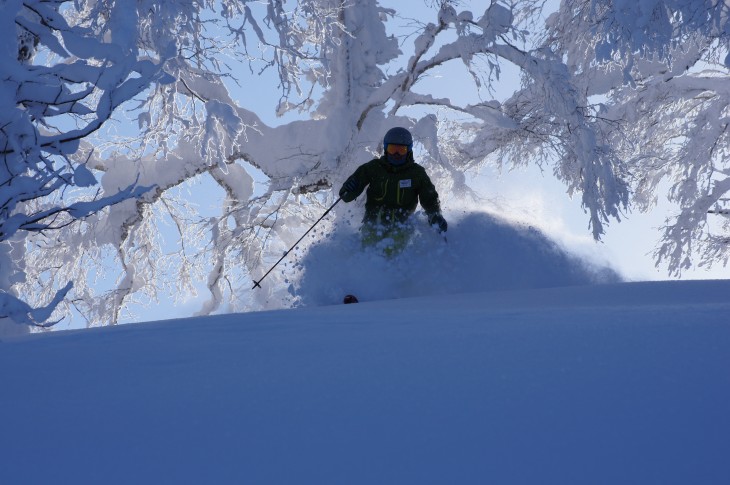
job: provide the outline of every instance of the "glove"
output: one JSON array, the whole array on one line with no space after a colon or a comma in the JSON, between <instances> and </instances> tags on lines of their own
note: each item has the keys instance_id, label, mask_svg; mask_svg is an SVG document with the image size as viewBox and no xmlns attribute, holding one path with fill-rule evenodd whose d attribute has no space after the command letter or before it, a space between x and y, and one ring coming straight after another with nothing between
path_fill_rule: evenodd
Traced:
<instances>
[{"instance_id":1,"label":"glove","mask_svg":"<svg viewBox=\"0 0 730 485\"><path fill-rule=\"evenodd\" d=\"M356 179L354 178L350 178L343 184L343 189L348 192L354 192L358 189L358 185L359 185Z\"/></svg>"},{"instance_id":2,"label":"glove","mask_svg":"<svg viewBox=\"0 0 730 485\"><path fill-rule=\"evenodd\" d=\"M429 217L429 224L433 226L437 224L439 233L443 233L447 231L448 225L446 221L440 213L436 213Z\"/></svg>"}]
</instances>

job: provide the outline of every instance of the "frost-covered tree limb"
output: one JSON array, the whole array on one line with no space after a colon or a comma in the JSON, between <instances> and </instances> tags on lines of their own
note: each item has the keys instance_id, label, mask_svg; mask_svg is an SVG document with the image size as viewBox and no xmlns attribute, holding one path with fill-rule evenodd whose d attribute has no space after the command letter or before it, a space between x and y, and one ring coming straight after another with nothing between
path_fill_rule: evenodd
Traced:
<instances>
[{"instance_id":1,"label":"frost-covered tree limb","mask_svg":"<svg viewBox=\"0 0 730 485\"><path fill-rule=\"evenodd\" d=\"M130 183L107 190L94 189L96 179L84 162L72 159L81 141L97 131L107 122L118 107L147 89L152 83L164 83L167 79L161 68L165 58L141 59L134 44L127 43L124 31L128 15L124 5L115 2L106 13L109 37L69 21L65 13L74 8L70 2L58 1L27 0L4 2L0 28L0 203L0 245L15 247L12 251L1 251L2 256L23 251L23 244L32 245L33 233L43 237L91 216L125 200L140 198L149 188ZM44 277L35 276L22 254L20 258L0 257L0 306L6 309L1 316L22 323L43 324L71 288L71 282L63 282L55 288ZM15 286L29 277L41 279L42 291L31 297L32 305L23 302Z\"/></svg>"},{"instance_id":2,"label":"frost-covered tree limb","mask_svg":"<svg viewBox=\"0 0 730 485\"><path fill-rule=\"evenodd\" d=\"M666 263L671 273L676 275L693 266L696 257L701 265L726 264L730 255L727 226L714 208L724 206L723 200L728 197L729 102L727 81L730 64L728 48L728 16L730 9L726 2L714 0L665 0L650 2L563 0L559 11L550 18L548 31L544 44L567 58L575 84L590 96L601 99L603 117L614 121L618 128L609 135L609 144L625 164L626 180L631 185L633 206L643 210L651 210L660 198L666 198L677 206L678 213L662 230L660 245L656 249L657 264Z\"/></svg>"},{"instance_id":3,"label":"frost-covered tree limb","mask_svg":"<svg viewBox=\"0 0 730 485\"><path fill-rule=\"evenodd\" d=\"M72 287L72 283L70 281L66 286L58 291L50 302L45 307L33 308L21 300L4 292L0 292L0 321L6 319L15 324L22 324L34 327L48 328L59 322L55 321L48 321L52 314Z\"/></svg>"}]
</instances>

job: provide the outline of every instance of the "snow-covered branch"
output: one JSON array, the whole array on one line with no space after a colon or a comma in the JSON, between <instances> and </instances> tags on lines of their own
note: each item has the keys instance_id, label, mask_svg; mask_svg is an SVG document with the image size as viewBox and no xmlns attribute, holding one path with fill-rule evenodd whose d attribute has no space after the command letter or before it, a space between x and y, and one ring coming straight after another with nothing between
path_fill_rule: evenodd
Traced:
<instances>
[{"instance_id":1,"label":"snow-covered branch","mask_svg":"<svg viewBox=\"0 0 730 485\"><path fill-rule=\"evenodd\" d=\"M708 220L709 210L728 194L727 174L730 151L727 73L730 63L727 51L729 10L727 3L714 0L666 0L659 2L627 2L612 0L562 0L560 9L548 21L549 28L544 44L567 58L575 84L588 95L602 98L604 116L617 121L621 128L609 133L608 143L625 165L624 179L631 184L633 205L642 210L651 210L663 195L659 193L668 182L670 189L665 198L677 205L679 212L663 230L661 242L655 254L659 263L666 263L671 273L679 275L700 256L700 264L708 266L718 262L727 263L730 246L725 228Z\"/></svg>"},{"instance_id":2,"label":"snow-covered branch","mask_svg":"<svg viewBox=\"0 0 730 485\"><path fill-rule=\"evenodd\" d=\"M84 163L71 160L81 141L88 137L108 121L117 108L154 84L169 81L162 69L164 61L139 60L136 45L125 42L122 26L111 30L114 39L105 39L82 25L71 25L61 12L69 9L63 1L27 0L6 5L0 27L0 41L4 47L0 53L0 222L0 245L20 245L34 233L41 234L66 227L76 221L87 218L125 200L140 198L149 188L133 185L106 191L92 190L98 182ZM14 276L0 281L3 304L13 306L3 316L22 323L42 324L73 286L68 281L58 290L48 287L46 293L56 291L50 303L36 312L18 299L12 282L25 280L25 260L0 257L0 273ZM123 14L115 3L110 16L110 21ZM45 64L35 64L40 56L47 60ZM76 199L62 196L71 192L77 194Z\"/></svg>"}]
</instances>

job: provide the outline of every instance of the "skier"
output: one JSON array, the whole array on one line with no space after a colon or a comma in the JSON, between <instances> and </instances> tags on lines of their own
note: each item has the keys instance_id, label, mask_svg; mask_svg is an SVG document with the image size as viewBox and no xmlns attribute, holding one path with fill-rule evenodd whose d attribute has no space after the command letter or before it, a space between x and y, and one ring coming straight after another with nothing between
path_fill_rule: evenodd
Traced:
<instances>
[{"instance_id":1,"label":"skier","mask_svg":"<svg viewBox=\"0 0 730 485\"><path fill-rule=\"evenodd\" d=\"M396 255L406 247L412 233L412 229L409 218L415 211L419 201L426 213L430 225L436 226L440 233L447 232L447 223L441 214L438 194L425 169L414 161L412 149L414 141L411 134L406 128L394 127L386 133L383 141L384 155L360 166L344 183L339 193L343 201L350 202L356 199L367 186L365 210L361 231L363 246L381 246L386 256Z\"/></svg>"}]
</instances>

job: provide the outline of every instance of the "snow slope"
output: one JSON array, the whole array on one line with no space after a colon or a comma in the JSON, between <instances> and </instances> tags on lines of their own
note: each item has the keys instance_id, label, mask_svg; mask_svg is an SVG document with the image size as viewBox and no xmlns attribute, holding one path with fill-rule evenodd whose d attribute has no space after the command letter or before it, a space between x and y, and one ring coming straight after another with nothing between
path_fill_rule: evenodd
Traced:
<instances>
[{"instance_id":1,"label":"snow slope","mask_svg":"<svg viewBox=\"0 0 730 485\"><path fill-rule=\"evenodd\" d=\"M5 484L523 484L730 484L730 280L590 285L446 295L181 320L25 336L0 341L0 462L0 483Z\"/></svg>"}]
</instances>

